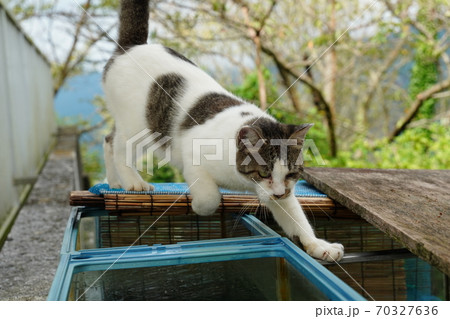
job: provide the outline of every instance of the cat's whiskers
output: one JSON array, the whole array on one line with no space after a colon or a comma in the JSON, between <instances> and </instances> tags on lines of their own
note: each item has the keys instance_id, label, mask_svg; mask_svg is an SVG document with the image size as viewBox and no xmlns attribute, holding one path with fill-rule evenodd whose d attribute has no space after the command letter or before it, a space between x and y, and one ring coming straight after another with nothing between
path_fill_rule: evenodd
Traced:
<instances>
[{"instance_id":1,"label":"cat's whiskers","mask_svg":"<svg viewBox=\"0 0 450 319\"><path fill-rule=\"evenodd\" d=\"M270 210L265 206L261 206L262 208L261 210L266 224L268 224L268 219L270 215L269 216Z\"/></svg>"},{"instance_id":2,"label":"cat's whiskers","mask_svg":"<svg viewBox=\"0 0 450 319\"><path fill-rule=\"evenodd\" d=\"M235 219L231 232L231 234L233 234L235 230L236 230L241 218L246 212L246 210L251 206L246 204L238 211L237 216L236 215Z\"/></svg>"},{"instance_id":3,"label":"cat's whiskers","mask_svg":"<svg viewBox=\"0 0 450 319\"><path fill-rule=\"evenodd\" d=\"M315 215L312 209L311 207L310 209L310 206L306 204L301 204L302 207L306 207L310 212L312 217L312 223L315 227L316 224Z\"/></svg>"},{"instance_id":4,"label":"cat's whiskers","mask_svg":"<svg viewBox=\"0 0 450 319\"><path fill-rule=\"evenodd\" d=\"M246 202L239 211L237 215L233 226L231 232L232 234L237 228L241 218L243 217L247 210L254 206L253 204L257 203L259 201L257 200L252 200L247 202Z\"/></svg>"},{"instance_id":5,"label":"cat's whiskers","mask_svg":"<svg viewBox=\"0 0 450 319\"><path fill-rule=\"evenodd\" d=\"M335 221L332 216L327 213L321 206L316 204L317 205L313 205L301 204L302 206L304 205L309 207L310 206L318 207L329 219L331 221ZM311 213L313 212L311 208L310 207ZM314 216L313 213L312 215Z\"/></svg>"}]
</instances>

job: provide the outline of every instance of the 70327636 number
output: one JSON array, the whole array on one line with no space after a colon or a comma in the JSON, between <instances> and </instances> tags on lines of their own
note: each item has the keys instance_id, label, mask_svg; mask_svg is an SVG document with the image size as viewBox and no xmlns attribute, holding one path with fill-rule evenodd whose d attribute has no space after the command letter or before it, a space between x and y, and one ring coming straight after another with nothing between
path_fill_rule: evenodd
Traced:
<instances>
[{"instance_id":1,"label":"70327636 number","mask_svg":"<svg viewBox=\"0 0 450 319\"><path fill-rule=\"evenodd\" d=\"M422 306L376 306L377 310L377 316L379 315L392 316L396 316L401 315L399 316L414 315L421 316L438 315L438 306Z\"/></svg>"}]
</instances>

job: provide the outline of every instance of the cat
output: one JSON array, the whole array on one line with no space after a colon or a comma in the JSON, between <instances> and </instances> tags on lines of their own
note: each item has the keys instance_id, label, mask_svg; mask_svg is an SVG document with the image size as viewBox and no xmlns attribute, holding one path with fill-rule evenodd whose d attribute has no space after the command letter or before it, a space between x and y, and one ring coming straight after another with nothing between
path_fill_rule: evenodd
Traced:
<instances>
[{"instance_id":1,"label":"cat","mask_svg":"<svg viewBox=\"0 0 450 319\"><path fill-rule=\"evenodd\" d=\"M137 191L148 191L154 188L143 180L134 168L127 165L125 142L143 130L148 129L171 139L157 150L162 157L169 146L171 153L171 164L181 169L191 194L193 211L200 215L210 215L216 211L221 201L220 188L254 191L262 204L269 208L276 221L289 237L298 236L306 252L313 257L329 261L338 261L343 257L344 249L340 243L331 243L317 238L293 192L293 188L303 171L302 148L305 136L312 124L288 125L280 123L256 106L245 101L227 91L193 62L174 50L159 44L147 44L149 12L149 0L121 0L118 46L105 67L102 80L107 107L115 120L115 126L111 133L105 137L104 149L107 180L111 187ZM217 144L200 146L200 162L194 165L193 158L197 155L192 144L196 141L225 141L220 144L222 158L206 160L207 155L215 152Z\"/></svg>"}]
</instances>

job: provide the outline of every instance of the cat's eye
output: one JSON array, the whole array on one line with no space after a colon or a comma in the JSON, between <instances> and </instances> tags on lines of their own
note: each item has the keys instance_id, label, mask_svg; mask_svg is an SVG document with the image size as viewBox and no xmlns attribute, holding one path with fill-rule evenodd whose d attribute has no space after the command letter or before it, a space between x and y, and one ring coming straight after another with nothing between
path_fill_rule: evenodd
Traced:
<instances>
[{"instance_id":1,"label":"cat's eye","mask_svg":"<svg viewBox=\"0 0 450 319\"><path fill-rule=\"evenodd\" d=\"M258 172L260 177L263 178L269 178L271 176L270 172L266 171L260 171Z\"/></svg>"},{"instance_id":2,"label":"cat's eye","mask_svg":"<svg viewBox=\"0 0 450 319\"><path fill-rule=\"evenodd\" d=\"M290 173L286 175L286 179L297 179L299 178L298 173Z\"/></svg>"}]
</instances>

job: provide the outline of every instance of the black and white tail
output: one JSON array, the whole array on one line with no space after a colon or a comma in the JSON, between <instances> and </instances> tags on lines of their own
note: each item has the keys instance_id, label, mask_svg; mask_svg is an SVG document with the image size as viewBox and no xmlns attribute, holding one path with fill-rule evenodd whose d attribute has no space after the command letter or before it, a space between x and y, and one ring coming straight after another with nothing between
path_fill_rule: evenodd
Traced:
<instances>
[{"instance_id":1,"label":"black and white tail","mask_svg":"<svg viewBox=\"0 0 450 319\"><path fill-rule=\"evenodd\" d=\"M136 45L147 44L149 25L148 26L149 14L149 0L121 0L121 4L119 26L118 50L127 50Z\"/></svg>"},{"instance_id":2,"label":"black and white tail","mask_svg":"<svg viewBox=\"0 0 450 319\"><path fill-rule=\"evenodd\" d=\"M149 0L121 0L121 5L119 23L119 36L116 49L112 56L105 65L103 75L103 81L105 81L108 72L116 57L126 53L126 51L137 45L147 44L149 24Z\"/></svg>"}]
</instances>

